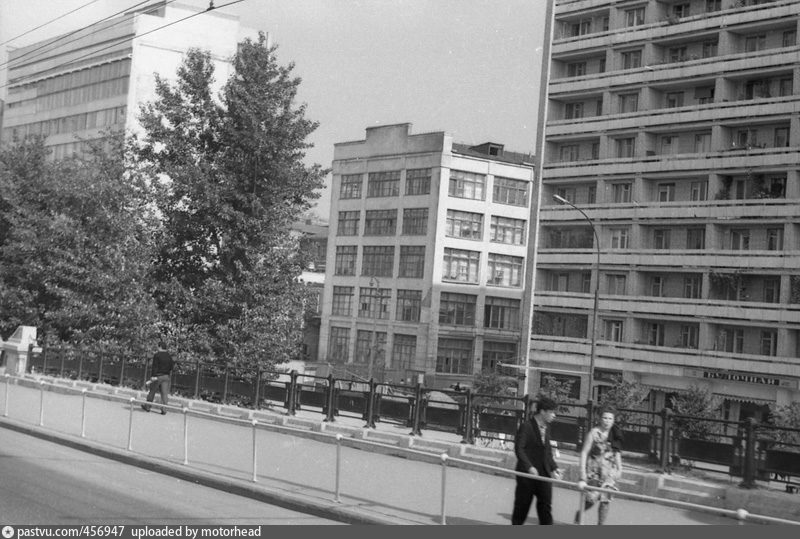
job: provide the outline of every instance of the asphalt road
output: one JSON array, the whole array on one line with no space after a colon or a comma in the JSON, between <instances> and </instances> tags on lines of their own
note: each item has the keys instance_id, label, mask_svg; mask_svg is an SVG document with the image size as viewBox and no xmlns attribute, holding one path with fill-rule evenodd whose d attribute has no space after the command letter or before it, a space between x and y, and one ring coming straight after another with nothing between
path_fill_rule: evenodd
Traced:
<instances>
[{"instance_id":1,"label":"asphalt road","mask_svg":"<svg viewBox=\"0 0 800 539\"><path fill-rule=\"evenodd\" d=\"M44 524L55 525L100 524L291 525L341 524L334 521L300 513L138 468L79 451L3 428L0 439L0 519L3 524Z\"/></svg>"}]
</instances>

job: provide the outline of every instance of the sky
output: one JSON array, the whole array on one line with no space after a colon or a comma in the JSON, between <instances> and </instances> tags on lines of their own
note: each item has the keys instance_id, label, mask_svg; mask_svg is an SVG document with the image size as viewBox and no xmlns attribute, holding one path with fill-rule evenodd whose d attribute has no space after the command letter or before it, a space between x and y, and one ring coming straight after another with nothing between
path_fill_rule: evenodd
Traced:
<instances>
[{"instance_id":1,"label":"sky","mask_svg":"<svg viewBox=\"0 0 800 539\"><path fill-rule=\"evenodd\" d=\"M280 65L294 63L294 74L302 79L297 102L307 104L306 117L321 124L308 140L315 146L307 151L306 161L331 168L334 143L364 139L366 127L411 122L413 134L445 130L459 143L476 144L490 141L504 144L507 150L534 153L545 0L247 0L225 7L231 0L214 0L215 5L221 12L239 16L243 25L270 33ZM5 47L22 46L82 27L137 4L139 0L0 0L0 63L5 63ZM331 195L326 188L312 213L327 221ZM207 8L209 0L179 0L184 4Z\"/></svg>"}]
</instances>

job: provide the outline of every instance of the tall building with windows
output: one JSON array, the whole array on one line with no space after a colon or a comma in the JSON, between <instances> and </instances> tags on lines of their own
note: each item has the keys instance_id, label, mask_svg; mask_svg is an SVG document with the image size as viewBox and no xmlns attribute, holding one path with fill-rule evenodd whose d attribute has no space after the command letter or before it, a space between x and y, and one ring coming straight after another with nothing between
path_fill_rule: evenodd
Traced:
<instances>
[{"instance_id":1,"label":"tall building with windows","mask_svg":"<svg viewBox=\"0 0 800 539\"><path fill-rule=\"evenodd\" d=\"M445 387L458 383L467 387L478 372L494 369L498 362L516 362L519 357L526 256L533 174L530 156L505 151L502 145L491 143L471 147L453 142L450 135L440 132L410 135L410 123L367 128L365 140L335 144L330 220L319 358L337 368L342 375L388 381L417 380L421 374L432 387Z\"/></svg>"},{"instance_id":2,"label":"tall building with windows","mask_svg":"<svg viewBox=\"0 0 800 539\"><path fill-rule=\"evenodd\" d=\"M230 73L230 60L240 40L247 36L255 37L255 32L241 27L237 18L229 15L161 1L118 17L87 26L77 31L9 51L7 94L1 140L6 142L29 135L42 135L54 158L59 159L82 151L87 141L103 138L106 131L117 129L135 129L139 106L155 97L155 73L167 79L173 79L187 50L194 46L209 51L214 62L217 87L222 85Z\"/></svg>"},{"instance_id":3,"label":"tall building with windows","mask_svg":"<svg viewBox=\"0 0 800 539\"><path fill-rule=\"evenodd\" d=\"M693 384L705 387L723 399L726 417L763 416L766 404L787 404L800 398L800 93L800 50L797 39L800 4L797 0L556 0L540 215L540 230L531 359L545 371L536 371L537 381L548 368L577 373L554 375L575 381L582 399L587 397L594 289L600 286L594 399L618 376L650 386L650 405L656 411L669 403L669 396ZM553 198L557 194L585 212L586 219L576 209ZM599 272L593 268L599 248Z\"/></svg>"}]
</instances>

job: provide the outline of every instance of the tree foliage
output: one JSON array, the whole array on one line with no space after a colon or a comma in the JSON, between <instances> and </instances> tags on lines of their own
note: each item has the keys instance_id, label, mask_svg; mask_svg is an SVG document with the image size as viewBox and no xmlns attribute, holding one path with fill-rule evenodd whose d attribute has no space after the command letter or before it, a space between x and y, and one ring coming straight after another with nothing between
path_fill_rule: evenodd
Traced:
<instances>
[{"instance_id":1,"label":"tree foliage","mask_svg":"<svg viewBox=\"0 0 800 539\"><path fill-rule=\"evenodd\" d=\"M559 404L559 412L565 413L570 411L569 407L564 404L573 403L576 401L571 396L574 384L574 380L566 379L559 379L554 376L545 374L542 377L540 390L536 400L544 396L549 397Z\"/></svg>"},{"instance_id":2,"label":"tree foliage","mask_svg":"<svg viewBox=\"0 0 800 539\"><path fill-rule=\"evenodd\" d=\"M147 209L149 201L148 190L140 177L125 173L121 138L111 137L111 150L94 147L85 157L49 162L42 138L32 138L9 145L0 150L0 219L3 225L0 241L0 331L7 335L19 325L36 326L44 338L85 343L113 341L135 346L151 339L157 325L158 315L150 293L148 274L152 250L151 238L155 223Z\"/></svg>"},{"instance_id":3,"label":"tree foliage","mask_svg":"<svg viewBox=\"0 0 800 539\"><path fill-rule=\"evenodd\" d=\"M633 413L627 411L638 409L648 396L650 389L638 382L620 379L612 387L603 393L599 403L603 407L610 407L616 410L615 419L615 423L623 427Z\"/></svg>"},{"instance_id":4,"label":"tree foliage","mask_svg":"<svg viewBox=\"0 0 800 539\"><path fill-rule=\"evenodd\" d=\"M722 399L716 396L707 388L691 384L687 390L671 398L670 406L676 415L673 422L681 437L695 439L708 439L715 431L715 424L703 419L718 419L722 405Z\"/></svg>"},{"instance_id":5,"label":"tree foliage","mask_svg":"<svg viewBox=\"0 0 800 539\"><path fill-rule=\"evenodd\" d=\"M800 402L793 402L786 405L779 406L774 404L770 406L770 410L769 423L773 426L782 428L774 429L768 429L768 436L777 443L778 447L796 452L800 452Z\"/></svg>"},{"instance_id":6,"label":"tree foliage","mask_svg":"<svg viewBox=\"0 0 800 539\"><path fill-rule=\"evenodd\" d=\"M307 261L289 227L310 206L327 170L303 164L308 137L318 125L305 118L305 106L294 104L300 79L291 77L292 65L282 67L262 33L256 41L244 40L233 59L233 72L218 97L213 95L214 69L209 53L196 50L189 51L174 84L157 77L155 100L141 109L140 120L144 134L138 142L137 166L148 171L157 187L156 205L164 221L154 273L158 288L157 298L170 332L185 352L234 362L265 365L299 357L307 290L297 279Z\"/></svg>"},{"instance_id":7,"label":"tree foliage","mask_svg":"<svg viewBox=\"0 0 800 539\"><path fill-rule=\"evenodd\" d=\"M513 407L514 399L516 392L517 382L515 378L511 376L504 376L494 370L492 371L482 372L475 376L473 383L473 389L477 396L473 401L476 405L495 406L506 406Z\"/></svg>"}]
</instances>

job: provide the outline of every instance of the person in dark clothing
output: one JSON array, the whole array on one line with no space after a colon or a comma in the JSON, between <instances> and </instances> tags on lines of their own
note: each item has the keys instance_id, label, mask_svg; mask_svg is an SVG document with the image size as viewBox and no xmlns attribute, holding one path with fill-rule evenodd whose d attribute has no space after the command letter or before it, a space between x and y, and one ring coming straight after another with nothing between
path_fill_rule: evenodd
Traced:
<instances>
[{"instance_id":1,"label":"person in dark clothing","mask_svg":"<svg viewBox=\"0 0 800 539\"><path fill-rule=\"evenodd\" d=\"M158 350L154 355L151 361L151 376L148 382L150 388L146 401L153 402L157 391L160 389L161 401L162 404L161 411L162 416L167 413L164 405L168 404L168 399L170 388L170 383L172 371L174 367L174 361L167 350L164 342L160 341L158 345ZM148 404L142 404L142 408L149 413L151 406Z\"/></svg>"},{"instance_id":2,"label":"person in dark clothing","mask_svg":"<svg viewBox=\"0 0 800 539\"><path fill-rule=\"evenodd\" d=\"M535 414L523 423L516 434L515 443L515 452L517 459L516 471L549 478L560 479L562 474L553 456L548 426L556 417L556 402L547 397L543 397L538 400ZM522 525L527 518L534 496L537 500L536 505L538 519L540 525L552 525L552 483L516 475L516 484L514 506L512 516L512 525Z\"/></svg>"}]
</instances>

